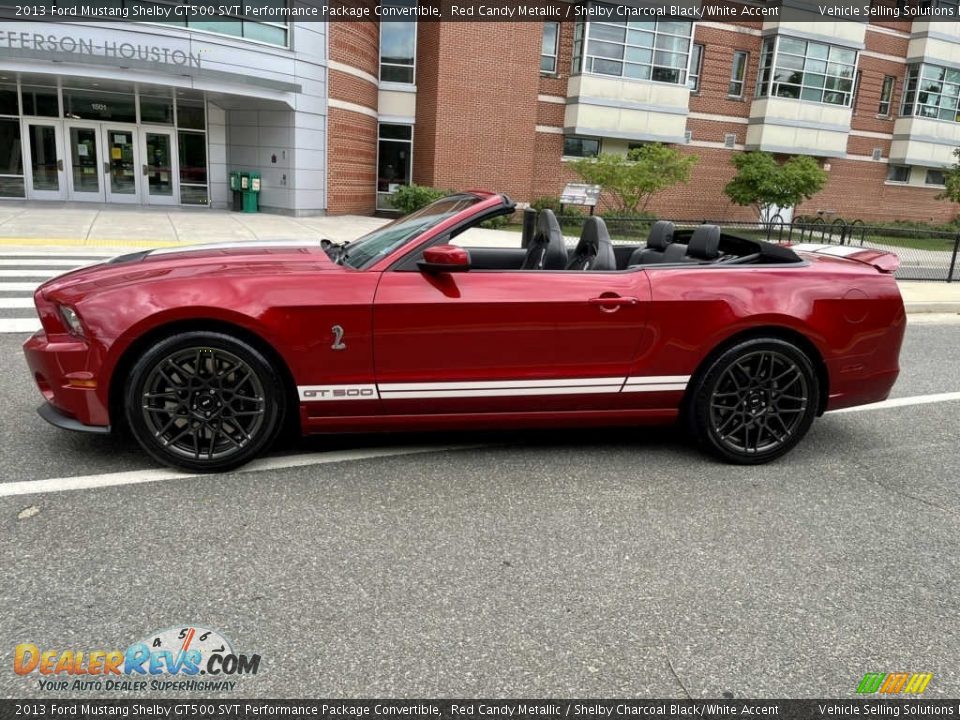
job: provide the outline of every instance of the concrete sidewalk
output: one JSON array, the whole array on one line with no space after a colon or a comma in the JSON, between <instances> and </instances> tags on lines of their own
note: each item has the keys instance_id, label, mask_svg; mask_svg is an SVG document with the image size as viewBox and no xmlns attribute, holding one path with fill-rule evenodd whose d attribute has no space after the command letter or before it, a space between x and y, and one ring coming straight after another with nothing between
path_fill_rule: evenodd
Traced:
<instances>
[{"instance_id":1,"label":"concrete sidewalk","mask_svg":"<svg viewBox=\"0 0 960 720\"><path fill-rule=\"evenodd\" d=\"M265 239L312 239L327 238L335 242L351 240L383 224L385 219L359 216L290 217L272 214L250 214L199 208L174 208L164 209L51 203L1 202L0 207L0 247L59 246L123 251L132 248L165 247L211 242L242 241ZM900 281L900 285L908 313L960 313L960 284L937 281ZM496 246L516 246L520 239L517 231L470 230L470 244Z\"/></svg>"},{"instance_id":2,"label":"concrete sidewalk","mask_svg":"<svg viewBox=\"0 0 960 720\"><path fill-rule=\"evenodd\" d=\"M0 244L5 246L43 244L100 248L158 247L214 242L272 239L306 239L327 238L336 242L350 240L381 225L384 219L359 216L311 217L293 217L260 213L252 214L196 208L176 208L162 209L92 205L87 208L78 204L38 203L13 203L1 202L0 207Z\"/></svg>"}]
</instances>

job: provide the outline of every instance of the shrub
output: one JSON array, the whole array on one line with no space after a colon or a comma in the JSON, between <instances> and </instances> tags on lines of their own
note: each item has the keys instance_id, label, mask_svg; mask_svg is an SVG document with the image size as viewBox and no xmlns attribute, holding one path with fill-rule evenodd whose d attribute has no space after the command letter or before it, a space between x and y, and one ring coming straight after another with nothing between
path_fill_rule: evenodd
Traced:
<instances>
[{"instance_id":1,"label":"shrub","mask_svg":"<svg viewBox=\"0 0 960 720\"><path fill-rule=\"evenodd\" d=\"M480 228L491 229L499 229L508 225L513 215L500 215L484 221L480 224Z\"/></svg>"},{"instance_id":2,"label":"shrub","mask_svg":"<svg viewBox=\"0 0 960 720\"><path fill-rule=\"evenodd\" d=\"M401 185L391 197L391 205L403 214L408 214L420 209L441 198L451 194L451 191L426 186L413 185Z\"/></svg>"},{"instance_id":3,"label":"shrub","mask_svg":"<svg viewBox=\"0 0 960 720\"><path fill-rule=\"evenodd\" d=\"M737 205L755 207L761 219L769 216L774 208L792 208L819 192L827 182L828 177L814 158L807 156L793 156L781 165L772 153L751 151L732 155L731 162L739 172L724 188L725 194Z\"/></svg>"},{"instance_id":4,"label":"shrub","mask_svg":"<svg viewBox=\"0 0 960 720\"><path fill-rule=\"evenodd\" d=\"M548 209L559 215L561 205L559 197L555 196L543 196L534 199L530 203L530 207L538 212L544 209Z\"/></svg>"},{"instance_id":5,"label":"shrub","mask_svg":"<svg viewBox=\"0 0 960 720\"><path fill-rule=\"evenodd\" d=\"M601 186L609 199L621 211L635 213L644 210L654 195L679 183L687 183L693 166L698 162L697 156L686 154L674 148L657 143L652 143L630 150L626 156L602 153L596 158L584 158L570 163L570 167L586 182Z\"/></svg>"}]
</instances>

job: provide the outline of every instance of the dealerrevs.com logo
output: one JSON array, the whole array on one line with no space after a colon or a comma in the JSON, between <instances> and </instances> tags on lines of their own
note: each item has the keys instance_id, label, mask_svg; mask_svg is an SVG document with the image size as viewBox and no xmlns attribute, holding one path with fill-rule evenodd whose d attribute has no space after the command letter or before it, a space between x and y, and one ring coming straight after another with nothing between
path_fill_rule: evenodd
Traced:
<instances>
[{"instance_id":1,"label":"dealerrevs.com logo","mask_svg":"<svg viewBox=\"0 0 960 720\"><path fill-rule=\"evenodd\" d=\"M921 694L925 691L933 676L932 673L918 673L895 672L891 673L867 673L861 680L856 690L857 694L873 694L877 693L890 695L895 694Z\"/></svg>"},{"instance_id":2,"label":"dealerrevs.com logo","mask_svg":"<svg viewBox=\"0 0 960 720\"><path fill-rule=\"evenodd\" d=\"M154 632L123 650L107 650L43 649L32 643L22 643L15 646L14 671L19 676L38 675L38 689L46 691L224 691L233 690L237 683L233 677L258 674L261 655L236 653L227 639L217 631L198 626L184 626Z\"/></svg>"}]
</instances>

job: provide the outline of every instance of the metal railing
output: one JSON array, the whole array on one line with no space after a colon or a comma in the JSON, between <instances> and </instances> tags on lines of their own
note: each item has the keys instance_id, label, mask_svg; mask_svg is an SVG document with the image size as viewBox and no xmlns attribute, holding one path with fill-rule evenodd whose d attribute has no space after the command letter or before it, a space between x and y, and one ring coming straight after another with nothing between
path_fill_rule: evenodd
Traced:
<instances>
[{"instance_id":1,"label":"metal railing","mask_svg":"<svg viewBox=\"0 0 960 720\"><path fill-rule=\"evenodd\" d=\"M899 256L901 263L895 277L906 280L960 281L960 232L937 231L899 226L888 227L868 225L861 220L847 222L839 218L829 222L820 217L807 222L786 222L778 214L768 222L741 222L716 220L705 218L701 221L683 220L671 220L677 229L693 228L700 224L719 225L723 231L755 239L781 244L811 243L849 245L891 252ZM603 217L614 243L644 243L655 219ZM558 217L565 235L578 235L584 219L583 215L563 215Z\"/></svg>"}]
</instances>

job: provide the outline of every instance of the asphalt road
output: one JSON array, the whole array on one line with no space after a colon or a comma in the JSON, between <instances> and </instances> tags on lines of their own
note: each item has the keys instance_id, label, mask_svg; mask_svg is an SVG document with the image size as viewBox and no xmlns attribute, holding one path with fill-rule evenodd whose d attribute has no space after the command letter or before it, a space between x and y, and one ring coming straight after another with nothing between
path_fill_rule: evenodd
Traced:
<instances>
[{"instance_id":1,"label":"asphalt road","mask_svg":"<svg viewBox=\"0 0 960 720\"><path fill-rule=\"evenodd\" d=\"M50 649L122 649L156 629L198 624L221 631L240 652L261 654L260 673L240 678L230 697L633 697L850 697L864 672L933 672L927 697L960 697L960 487L960 401L825 416L796 451L773 465L743 469L719 464L701 455L670 430L527 433L400 437L389 442L408 449L427 443L478 447L120 486L0 498L0 697L72 696L38 690L37 675L19 677L12 672L14 646L27 641ZM40 399L19 354L23 335L0 335L0 479L5 482L113 473L151 467L134 448L114 439L65 433L48 426L33 413ZM960 391L960 324L910 324L897 397ZM281 451L376 450L385 440L367 438L304 441ZM99 692L75 697L123 697L121 692Z\"/></svg>"}]
</instances>

